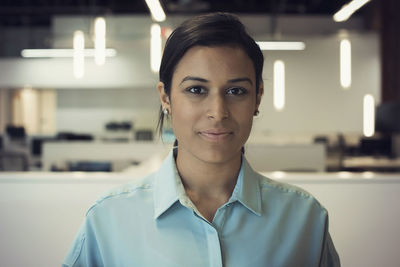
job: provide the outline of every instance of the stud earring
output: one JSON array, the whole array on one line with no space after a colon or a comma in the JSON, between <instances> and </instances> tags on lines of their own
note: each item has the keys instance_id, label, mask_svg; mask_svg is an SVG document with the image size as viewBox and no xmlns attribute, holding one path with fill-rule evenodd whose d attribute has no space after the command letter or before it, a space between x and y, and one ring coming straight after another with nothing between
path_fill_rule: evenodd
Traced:
<instances>
[{"instance_id":1,"label":"stud earring","mask_svg":"<svg viewBox=\"0 0 400 267\"><path fill-rule=\"evenodd\" d=\"M169 115L169 112L167 108L164 108L163 110L163 114L167 116Z\"/></svg>"}]
</instances>

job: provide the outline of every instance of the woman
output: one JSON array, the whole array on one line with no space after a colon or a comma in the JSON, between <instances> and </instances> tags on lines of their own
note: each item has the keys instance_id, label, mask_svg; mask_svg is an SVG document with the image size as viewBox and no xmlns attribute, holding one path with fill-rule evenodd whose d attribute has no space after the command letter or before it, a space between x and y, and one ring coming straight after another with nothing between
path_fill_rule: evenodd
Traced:
<instances>
[{"instance_id":1,"label":"woman","mask_svg":"<svg viewBox=\"0 0 400 267\"><path fill-rule=\"evenodd\" d=\"M90 208L78 236L64 262L64 266L273 266L340 266L339 260L328 231L328 213L312 196L298 188L273 181L253 171L244 156L244 145L251 131L253 116L257 114L263 92L262 71L264 58L261 51L236 17L223 12L196 17L185 22L173 32L167 41L160 69L160 80L158 87L161 103L159 126L162 128L165 116L171 119L172 127L177 140L176 145L157 172L133 183L112 191Z\"/></svg>"}]
</instances>

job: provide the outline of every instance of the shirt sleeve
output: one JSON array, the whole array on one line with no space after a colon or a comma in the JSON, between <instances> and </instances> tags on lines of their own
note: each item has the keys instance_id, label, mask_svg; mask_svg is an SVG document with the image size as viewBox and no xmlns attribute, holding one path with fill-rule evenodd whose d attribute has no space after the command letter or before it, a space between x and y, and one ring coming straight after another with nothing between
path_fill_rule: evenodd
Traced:
<instances>
[{"instance_id":1,"label":"shirt sleeve","mask_svg":"<svg viewBox=\"0 0 400 267\"><path fill-rule=\"evenodd\" d=\"M92 267L97 266L101 267L103 265L97 244L96 239L91 237L92 232L90 226L86 219L78 233L67 254L61 267Z\"/></svg>"},{"instance_id":2,"label":"shirt sleeve","mask_svg":"<svg viewBox=\"0 0 400 267\"><path fill-rule=\"evenodd\" d=\"M328 231L327 230L324 242L323 247L321 258L320 267L339 267L341 266L339 257L337 253L330 235Z\"/></svg>"}]
</instances>

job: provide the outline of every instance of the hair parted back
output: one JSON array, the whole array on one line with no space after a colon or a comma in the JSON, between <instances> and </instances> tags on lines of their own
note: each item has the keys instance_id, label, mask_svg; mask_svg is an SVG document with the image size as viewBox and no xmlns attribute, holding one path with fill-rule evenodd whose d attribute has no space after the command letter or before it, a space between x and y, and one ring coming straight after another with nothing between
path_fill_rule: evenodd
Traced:
<instances>
[{"instance_id":1,"label":"hair parted back","mask_svg":"<svg viewBox=\"0 0 400 267\"><path fill-rule=\"evenodd\" d=\"M228 13L224 13L218 12L194 17L189 19L184 22L174 30L167 40L164 50L159 72L159 79L164 85L164 89L167 95L170 96L172 79L176 67L186 52L191 48L195 46L221 46L225 45L232 46L237 46L243 49L252 61L254 66L256 78L256 92L258 93L259 86L262 82L262 74L264 59L263 55L259 47L254 40L246 31L245 27L235 15ZM164 114L160 107L159 119L157 127L161 136L164 120Z\"/></svg>"}]
</instances>

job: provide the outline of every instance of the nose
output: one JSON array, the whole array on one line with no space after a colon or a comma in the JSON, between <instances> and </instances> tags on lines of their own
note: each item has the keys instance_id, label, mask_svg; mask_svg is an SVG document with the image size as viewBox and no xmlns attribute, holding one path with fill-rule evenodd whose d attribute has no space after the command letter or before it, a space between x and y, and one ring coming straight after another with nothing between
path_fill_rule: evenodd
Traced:
<instances>
[{"instance_id":1,"label":"nose","mask_svg":"<svg viewBox=\"0 0 400 267\"><path fill-rule=\"evenodd\" d=\"M209 96L209 102L207 110L207 117L214 120L219 121L223 120L229 117L229 112L226 100L223 96L219 95L215 95L213 96Z\"/></svg>"}]
</instances>

